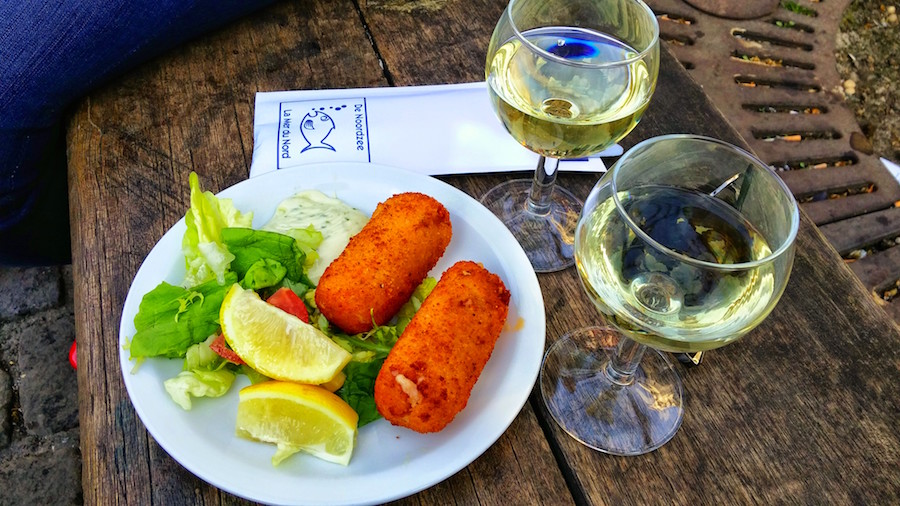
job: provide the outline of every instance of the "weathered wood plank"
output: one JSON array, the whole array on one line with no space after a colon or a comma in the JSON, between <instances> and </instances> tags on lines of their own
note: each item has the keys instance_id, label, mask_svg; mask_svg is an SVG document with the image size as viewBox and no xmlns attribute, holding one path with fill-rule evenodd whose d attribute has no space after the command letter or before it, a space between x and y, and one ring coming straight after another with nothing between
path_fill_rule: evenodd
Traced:
<instances>
[{"instance_id":1,"label":"weathered wood plank","mask_svg":"<svg viewBox=\"0 0 900 506\"><path fill-rule=\"evenodd\" d=\"M892 300L884 306L884 308L888 315L895 321L900 321L900 298Z\"/></svg>"},{"instance_id":2,"label":"weathered wood plank","mask_svg":"<svg viewBox=\"0 0 900 506\"><path fill-rule=\"evenodd\" d=\"M117 323L129 284L141 261L164 231L183 215L188 197L185 181L190 170L198 171L214 191L246 178L252 151L252 108L254 91L299 88L369 86L387 84L360 20L346 13L356 11L351 0L284 2L150 63L88 97L77 109L69 127L69 176L72 219L77 333L82 360L78 371L84 494L86 504L104 504L114 500L136 504L177 504L235 502L189 475L151 440L134 413L122 383L118 357Z\"/></svg>"},{"instance_id":3,"label":"weathered wood plank","mask_svg":"<svg viewBox=\"0 0 900 506\"><path fill-rule=\"evenodd\" d=\"M900 208L892 208L820 226L820 230L840 255L845 255L856 249L861 249L878 243L883 240L900 236Z\"/></svg>"},{"instance_id":4,"label":"weathered wood plank","mask_svg":"<svg viewBox=\"0 0 900 506\"><path fill-rule=\"evenodd\" d=\"M675 440L651 455L630 459L610 457L588 450L564 434L548 417L541 402L535 402L563 456L577 502L608 504L675 503L742 503L811 500L815 502L839 502L860 496L876 502L896 497L893 475L884 466L872 474L867 463L888 464L887 453L872 457L863 450L873 444L897 448L898 431L885 423L897 413L884 405L869 414L872 430L859 434L854 419L834 420L833 406L851 404L855 410L865 410L885 397L881 393L858 396L859 382L824 381L819 359L835 368L857 370L866 358L862 352L845 356L841 350L853 342L877 335L883 346L898 342L892 321L878 308L805 217L798 242L798 255L794 277L782 304L763 326L741 342L712 354L702 367L684 371L689 398L685 423ZM623 143L627 147L644 138L664 133L691 132L713 136L746 145L672 57L665 57L662 64L660 86L643 121ZM548 343L573 328L601 321L583 294L573 271L540 275L548 315ZM417 82L425 71L409 51L411 45L401 15L368 9L369 27L397 82ZM452 71L438 69L431 71L439 80L456 79L460 63L470 70L472 79L477 78L481 62L453 57ZM584 197L595 178L563 173L559 182ZM867 381L878 381L879 388L896 393L897 387L884 380L890 375L890 361L884 361ZM488 178L466 179L464 189L477 196L495 182ZM467 25L479 24L478 7L471 6ZM857 314L867 322L860 326L843 314ZM424 36L429 40L451 28L434 28L438 31ZM800 386L787 388L781 378L788 378ZM846 326L852 328L838 337L833 331ZM806 399L827 399L809 403Z\"/></svg>"},{"instance_id":5,"label":"weathered wood plank","mask_svg":"<svg viewBox=\"0 0 900 506\"><path fill-rule=\"evenodd\" d=\"M376 45L384 60L386 69L397 86L469 82L484 80L486 52L493 29L505 6L505 2L493 0L474 0L470 2L461 2L453 0L435 1L369 0L360 6Z\"/></svg>"},{"instance_id":6,"label":"weathered wood plank","mask_svg":"<svg viewBox=\"0 0 900 506\"><path fill-rule=\"evenodd\" d=\"M802 501L835 503L856 500L879 502L898 500L896 472L885 469L900 444L900 429L890 421L898 416L897 406L877 405L900 393L897 382L886 379L896 375L898 335L892 321L881 310L804 216L798 240L793 276L781 303L767 320L741 341L711 353L699 368L681 370L688 397L684 425L672 441L652 454L635 458L616 458L598 454L579 445L558 430L553 431L588 502L596 504L645 504L663 501L670 504L746 504ZM740 143L722 119L695 116L686 111L704 110L702 93L676 66L661 69L669 74L656 94L669 100L655 100L632 139L674 131L708 133ZM549 340L573 328L597 322L585 297L558 292L566 282L564 273L554 282L541 280L548 306ZM867 351L886 347L892 358L872 364ZM862 423L853 416L836 417L838 409L847 413L865 413ZM568 276L568 284L578 284L574 273ZM680 119L665 118L680 111ZM552 301L567 301L554 307Z\"/></svg>"},{"instance_id":7,"label":"weathered wood plank","mask_svg":"<svg viewBox=\"0 0 900 506\"><path fill-rule=\"evenodd\" d=\"M477 504L569 504L573 501L550 450L549 443L544 437L533 410L526 406L507 431L487 452L468 467L447 480L416 495L393 503L399 505L442 505L455 503L470 504L477 500Z\"/></svg>"},{"instance_id":8,"label":"weathered wood plank","mask_svg":"<svg viewBox=\"0 0 900 506\"><path fill-rule=\"evenodd\" d=\"M352 2L309 1L280 4L224 31L205 38L143 68L86 100L73 119L69 142L72 149L71 170L76 243L79 340L90 355L80 369L83 385L99 371L106 375L101 389L82 388L85 502L102 503L117 497L136 504L247 503L206 485L171 459L147 434L134 413L121 382L115 330L129 282L144 256L164 231L182 215L187 205L187 172L196 170L213 192L246 178L252 152L252 111L255 91L382 86L389 84L358 16ZM439 492L447 488L455 502L497 504L507 501L564 503L572 500L530 406L513 423L519 429L506 435L469 468L439 487L409 501L444 504L448 496ZM510 478L525 473L540 477L525 486ZM103 314L104 326L94 325L87 315ZM122 258L125 263L110 264L107 258ZM529 452L521 452L518 445L527 445ZM107 202L110 207L93 205L97 202ZM115 293L105 292L114 282Z\"/></svg>"},{"instance_id":9,"label":"weathered wood plank","mask_svg":"<svg viewBox=\"0 0 900 506\"><path fill-rule=\"evenodd\" d=\"M882 292L892 286L900 277L900 247L894 247L864 257L850 264L850 268L868 290L875 292Z\"/></svg>"},{"instance_id":10,"label":"weathered wood plank","mask_svg":"<svg viewBox=\"0 0 900 506\"><path fill-rule=\"evenodd\" d=\"M70 124L69 141L77 332L82 355L79 377L85 503L102 504L115 501L139 504L239 504L244 502L204 485L163 454L138 421L122 385L116 346L120 309L134 272L157 238L185 212L187 172L197 169L214 192L246 177L252 148L252 95L255 90L424 84L483 80L484 49L504 0L370 1L360 5L349 0L301 0L281 4L147 65L82 102ZM534 395L506 434L477 461L450 479L400 503L533 504L585 503L598 504L684 504L805 502L814 503L892 503L900 501L896 458L900 451L897 365L900 361L900 333L804 215L793 276L781 303L765 322L742 341L709 354L701 367L682 371L688 396L684 426L672 442L650 455L634 458L609 457L581 446L556 427ZM709 135L747 146L669 53L664 53L658 90L642 123L622 143L627 147L655 134L687 132ZM600 322L573 270L539 276L548 316L548 343L571 329ZM443 178L476 197L509 175ZM584 198L598 176L590 174L562 174L559 182Z\"/></svg>"},{"instance_id":11,"label":"weathered wood plank","mask_svg":"<svg viewBox=\"0 0 900 506\"><path fill-rule=\"evenodd\" d=\"M799 197L814 194L821 191L841 190L849 187L864 186L874 182L869 172L864 170L860 171L854 166L849 167L832 167L820 169L806 169L787 171L780 173L783 179L793 193Z\"/></svg>"},{"instance_id":12,"label":"weathered wood plank","mask_svg":"<svg viewBox=\"0 0 900 506\"><path fill-rule=\"evenodd\" d=\"M895 381L885 379L896 375L896 352L890 351L892 359L873 364L871 350L898 344L897 336L885 330L893 326L846 269L836 269L836 259L813 228L805 223L800 233L795 271L782 302L764 324L741 341L710 354L699 368L682 370L687 395L685 423L672 441L652 454L630 459L605 456L583 448L558 431L559 443L588 502L595 504L649 504L664 501L668 504L748 504L788 502L845 503L856 500L875 503L897 501L896 472L888 470L897 445L896 406L881 405L899 392ZM559 308L550 330L556 334L592 322L589 313L574 312L571 304ZM564 300L561 295L544 292L547 300Z\"/></svg>"},{"instance_id":13,"label":"weathered wood plank","mask_svg":"<svg viewBox=\"0 0 900 506\"><path fill-rule=\"evenodd\" d=\"M809 202L801 204L801 208L805 211L813 222L821 226L830 223L871 212L879 211L892 206L896 200L895 196L887 192L876 191L869 193L865 193L838 198Z\"/></svg>"}]
</instances>

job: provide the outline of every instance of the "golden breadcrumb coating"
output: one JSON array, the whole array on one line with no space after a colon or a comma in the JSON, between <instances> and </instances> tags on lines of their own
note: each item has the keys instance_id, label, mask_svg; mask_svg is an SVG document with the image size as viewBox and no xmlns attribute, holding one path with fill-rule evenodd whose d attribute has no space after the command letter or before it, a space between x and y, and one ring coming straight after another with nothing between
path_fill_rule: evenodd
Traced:
<instances>
[{"instance_id":1,"label":"golden breadcrumb coating","mask_svg":"<svg viewBox=\"0 0 900 506\"><path fill-rule=\"evenodd\" d=\"M462 260L448 269L413 318L383 364L375 384L375 400L378 411L393 424L404 426L421 433L441 431L466 405L472 389L490 356L507 318L510 295L500 278L477 263Z\"/></svg>"},{"instance_id":2,"label":"golden breadcrumb coating","mask_svg":"<svg viewBox=\"0 0 900 506\"><path fill-rule=\"evenodd\" d=\"M350 334L365 332L373 328L373 320L378 326L387 323L409 299L417 286L421 283L443 254L451 239L452 231L449 213L436 199L420 193L403 193L394 196L378 205L371 218L360 232L351 238L341 255L328 266L320 279L315 295L315 304L328 321Z\"/></svg>"}]
</instances>

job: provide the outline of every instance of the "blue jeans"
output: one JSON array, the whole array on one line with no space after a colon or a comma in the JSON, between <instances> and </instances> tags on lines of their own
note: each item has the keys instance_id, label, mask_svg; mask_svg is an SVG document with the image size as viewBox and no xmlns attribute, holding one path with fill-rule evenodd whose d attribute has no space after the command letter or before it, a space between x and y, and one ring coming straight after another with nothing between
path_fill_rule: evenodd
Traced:
<instances>
[{"instance_id":1,"label":"blue jeans","mask_svg":"<svg viewBox=\"0 0 900 506\"><path fill-rule=\"evenodd\" d=\"M274 1L272 0L0 0L0 265L37 265L69 262L70 257L63 117L67 108L93 88L189 39L211 30Z\"/></svg>"}]
</instances>

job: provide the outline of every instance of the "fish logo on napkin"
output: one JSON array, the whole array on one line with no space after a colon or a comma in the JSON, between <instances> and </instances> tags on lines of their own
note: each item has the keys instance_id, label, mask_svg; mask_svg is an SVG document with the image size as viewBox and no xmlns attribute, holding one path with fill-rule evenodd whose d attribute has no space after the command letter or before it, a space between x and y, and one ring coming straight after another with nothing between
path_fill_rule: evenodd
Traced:
<instances>
[{"instance_id":1,"label":"fish logo on napkin","mask_svg":"<svg viewBox=\"0 0 900 506\"><path fill-rule=\"evenodd\" d=\"M316 148L325 148L335 152L334 147L324 142L335 126L332 118L323 112L314 111L311 113L307 113L301 121L302 128L301 133L308 144L301 152ZM313 119L316 118L320 120L318 123Z\"/></svg>"},{"instance_id":2,"label":"fish logo on napkin","mask_svg":"<svg viewBox=\"0 0 900 506\"><path fill-rule=\"evenodd\" d=\"M516 142L495 115L489 100L485 82L463 84L380 88L287 91L257 93L254 123L254 147L250 176L276 170L328 162L359 162L384 164L430 175L458 174L534 170L538 156ZM577 160L563 160L559 170L606 171L603 162L598 156ZM622 153L617 145L616 150L601 156L615 156Z\"/></svg>"},{"instance_id":3,"label":"fish logo on napkin","mask_svg":"<svg viewBox=\"0 0 900 506\"><path fill-rule=\"evenodd\" d=\"M370 162L365 98L351 98L349 99L282 102L279 107L278 140L279 147L276 168L281 169L316 162L347 161Z\"/></svg>"}]
</instances>

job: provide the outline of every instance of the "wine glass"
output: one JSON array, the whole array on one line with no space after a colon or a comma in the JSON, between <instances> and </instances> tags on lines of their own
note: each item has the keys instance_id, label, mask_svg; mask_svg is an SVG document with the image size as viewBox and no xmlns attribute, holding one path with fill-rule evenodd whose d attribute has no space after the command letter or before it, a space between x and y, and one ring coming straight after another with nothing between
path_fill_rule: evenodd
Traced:
<instances>
[{"instance_id":1,"label":"wine glass","mask_svg":"<svg viewBox=\"0 0 900 506\"><path fill-rule=\"evenodd\" d=\"M509 228L522 246L537 272L557 271L573 265L574 230L582 207L581 201L566 189L554 187L559 159L579 158L600 152L613 145L635 127L648 104L655 88L659 65L658 24L653 12L640 0L510 0L494 31L487 54L486 77L490 98L495 111L510 134L521 144L540 155L533 179L512 180L490 189L481 199Z\"/></svg>"},{"instance_id":2,"label":"wine glass","mask_svg":"<svg viewBox=\"0 0 900 506\"><path fill-rule=\"evenodd\" d=\"M615 328L587 328L560 338L546 353L540 379L542 395L552 416L566 432L591 448L616 455L638 455L657 449L675 435L683 417L681 381L670 362L662 352L696 352L717 348L738 339L759 324L772 310L785 288L791 270L799 217L796 201L782 180L765 164L746 151L716 139L685 135L669 135L646 140L629 150L595 186L586 201L575 235L575 257L584 289L597 308Z\"/></svg>"}]
</instances>

